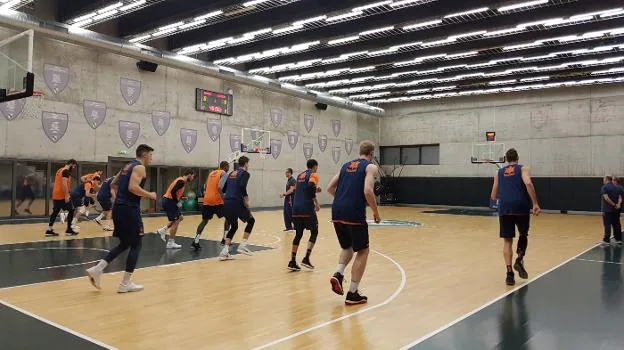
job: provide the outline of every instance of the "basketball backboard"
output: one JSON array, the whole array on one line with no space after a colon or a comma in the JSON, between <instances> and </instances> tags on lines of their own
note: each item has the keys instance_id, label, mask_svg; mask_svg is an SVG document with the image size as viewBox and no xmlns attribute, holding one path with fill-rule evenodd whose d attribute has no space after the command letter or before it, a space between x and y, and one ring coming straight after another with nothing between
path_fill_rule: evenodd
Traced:
<instances>
[{"instance_id":1,"label":"basketball backboard","mask_svg":"<svg viewBox=\"0 0 624 350\"><path fill-rule=\"evenodd\" d=\"M34 34L33 30L29 30L0 40L0 102L5 102L15 100L32 96L34 87L34 75L32 67L33 63L33 44Z\"/></svg>"}]
</instances>

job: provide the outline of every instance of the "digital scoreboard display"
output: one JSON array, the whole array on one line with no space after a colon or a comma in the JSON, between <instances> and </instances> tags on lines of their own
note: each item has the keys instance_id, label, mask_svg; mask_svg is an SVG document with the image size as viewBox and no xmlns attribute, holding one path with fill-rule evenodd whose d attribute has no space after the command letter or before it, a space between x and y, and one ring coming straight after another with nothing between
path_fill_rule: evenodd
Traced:
<instances>
[{"instance_id":1,"label":"digital scoreboard display","mask_svg":"<svg viewBox=\"0 0 624 350\"><path fill-rule=\"evenodd\" d=\"M196 91L196 110L199 111L208 112L231 116L233 115L233 96L229 94L214 92L197 88Z\"/></svg>"}]
</instances>

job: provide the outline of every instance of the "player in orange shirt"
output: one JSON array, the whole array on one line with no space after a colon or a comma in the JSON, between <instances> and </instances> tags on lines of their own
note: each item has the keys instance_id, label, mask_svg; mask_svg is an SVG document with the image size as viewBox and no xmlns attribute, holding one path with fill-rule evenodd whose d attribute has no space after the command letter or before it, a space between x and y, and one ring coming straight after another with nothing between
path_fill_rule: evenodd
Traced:
<instances>
[{"instance_id":1,"label":"player in orange shirt","mask_svg":"<svg viewBox=\"0 0 624 350\"><path fill-rule=\"evenodd\" d=\"M180 209L182 196L183 195L186 184L194 179L195 174L193 170L188 169L184 171L183 176L176 178L171 184L163 196L162 205L167 215L169 223L157 231L163 241L167 242L166 248L169 249L178 249L183 247L175 242L175 236L180 223L183 219ZM169 237L168 242L165 238L168 232Z\"/></svg>"},{"instance_id":2,"label":"player in orange shirt","mask_svg":"<svg viewBox=\"0 0 624 350\"><path fill-rule=\"evenodd\" d=\"M215 215L219 218L224 218L223 205L222 180L227 179L227 173L229 170L229 163L226 161L221 161L219 169L212 171L208 176L205 187L205 192L203 201L202 220L198 226L196 235L192 246L194 250L199 250L203 247L199 244L200 237L209 220ZM227 233L229 226L226 219L224 222L224 237Z\"/></svg>"},{"instance_id":3,"label":"player in orange shirt","mask_svg":"<svg viewBox=\"0 0 624 350\"><path fill-rule=\"evenodd\" d=\"M45 234L47 237L58 236L58 234L54 232L53 227L55 221L61 210L65 210L69 212L68 217L66 234L72 236L77 234L71 227L71 223L73 219L73 209L74 209L70 200L71 180L71 171L76 168L77 164L76 160L70 159L65 165L57 170L55 177L52 194L53 204L53 211L51 215L48 228Z\"/></svg>"}]
</instances>

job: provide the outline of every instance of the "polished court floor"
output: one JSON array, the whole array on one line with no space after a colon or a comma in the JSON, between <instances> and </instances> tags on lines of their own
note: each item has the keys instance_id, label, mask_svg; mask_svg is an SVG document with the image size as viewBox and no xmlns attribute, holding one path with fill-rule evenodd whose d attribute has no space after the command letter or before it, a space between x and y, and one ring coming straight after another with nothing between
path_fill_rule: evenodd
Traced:
<instances>
[{"instance_id":1,"label":"polished court floor","mask_svg":"<svg viewBox=\"0 0 624 350\"><path fill-rule=\"evenodd\" d=\"M80 235L74 239L42 237L46 224L0 225L0 349L37 349L46 348L72 349L107 348L132 349L301 349L397 349L401 348L432 349L611 349L613 344L621 344L622 304L621 247L593 248L601 236L601 218L597 216L546 214L533 219L526 263L531 282L510 287L505 286L497 217L473 213L402 207L381 207L383 219L413 221L421 225L409 226L383 225L370 227L372 252L361 289L369 298L369 305L345 307L343 298L332 293L328 281L336 266L339 248L329 220L329 209L320 212L320 237L312 257L316 271L288 272L292 234L282 232L281 211L258 212L255 231L250 240L256 255L223 262L215 260L222 223L217 219L206 227L201 254L188 251L199 217L187 217L180 230L183 249L168 253L156 235L147 235L135 280L145 285L143 293L117 295L116 290L123 268L122 261L106 269L102 291L94 290L82 272L117 242L93 223L83 223ZM162 226L166 218L149 218L144 220L148 232ZM301 244L299 260L303 257L305 244Z\"/></svg>"}]
</instances>

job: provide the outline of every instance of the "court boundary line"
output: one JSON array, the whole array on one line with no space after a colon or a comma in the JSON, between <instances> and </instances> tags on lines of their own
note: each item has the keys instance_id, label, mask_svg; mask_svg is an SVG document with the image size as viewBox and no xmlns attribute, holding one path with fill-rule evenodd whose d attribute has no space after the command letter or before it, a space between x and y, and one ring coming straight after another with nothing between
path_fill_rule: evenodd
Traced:
<instances>
[{"instance_id":1,"label":"court boundary line","mask_svg":"<svg viewBox=\"0 0 624 350\"><path fill-rule=\"evenodd\" d=\"M276 340L254 348L251 350L260 350L279 344L283 342L314 331L327 326L361 314L378 308L388 304L398 297L404 288L407 280L406 272L398 262L392 258L376 250L372 249L370 250L388 260L396 266L401 275L401 281L398 288L387 299L380 303L337 318L314 326L289 335Z\"/></svg>"},{"instance_id":2,"label":"court boundary line","mask_svg":"<svg viewBox=\"0 0 624 350\"><path fill-rule=\"evenodd\" d=\"M498 301L499 301L506 297L536 281L542 277L550 273L576 259L580 256L599 246L599 244L594 244L593 246L566 260L561 263L518 286L493 299L488 302L441 327L427 334L400 348L400 350L406 350L442 332L458 323L479 312Z\"/></svg>"},{"instance_id":3,"label":"court boundary line","mask_svg":"<svg viewBox=\"0 0 624 350\"><path fill-rule=\"evenodd\" d=\"M624 263L620 262L614 262L598 260L585 259L577 258L574 260L581 261L590 262L599 263L614 264L618 265L622 265Z\"/></svg>"},{"instance_id":4,"label":"court boundary line","mask_svg":"<svg viewBox=\"0 0 624 350\"><path fill-rule=\"evenodd\" d=\"M0 299L0 304L23 314L44 323L70 334L87 341L102 347L109 350L118 350L116 348L100 341L68 328L64 326L28 311Z\"/></svg>"}]
</instances>

